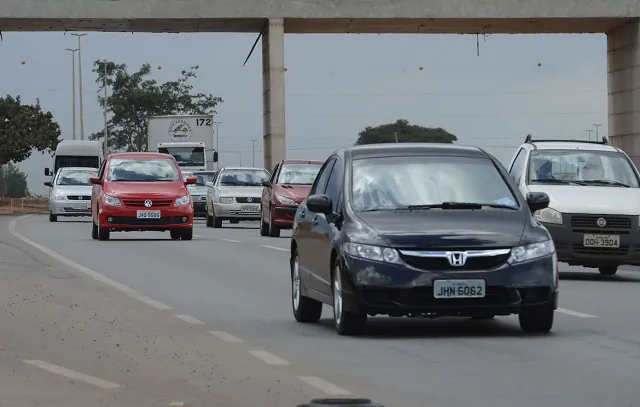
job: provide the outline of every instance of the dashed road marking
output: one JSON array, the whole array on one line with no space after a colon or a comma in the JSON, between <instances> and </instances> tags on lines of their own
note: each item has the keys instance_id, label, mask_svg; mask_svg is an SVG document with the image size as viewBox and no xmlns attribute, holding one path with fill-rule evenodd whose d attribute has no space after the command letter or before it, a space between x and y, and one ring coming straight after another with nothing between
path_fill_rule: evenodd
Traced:
<instances>
[{"instance_id":1,"label":"dashed road marking","mask_svg":"<svg viewBox=\"0 0 640 407\"><path fill-rule=\"evenodd\" d=\"M325 380L318 377L312 376L298 376L299 379L312 386L320 390L329 395L338 396L342 395L344 396L351 395L352 393L329 382Z\"/></svg>"},{"instance_id":2,"label":"dashed road marking","mask_svg":"<svg viewBox=\"0 0 640 407\"><path fill-rule=\"evenodd\" d=\"M581 318L596 318L596 316L594 315L584 313L564 308L557 308L556 311L564 314Z\"/></svg>"},{"instance_id":3,"label":"dashed road marking","mask_svg":"<svg viewBox=\"0 0 640 407\"><path fill-rule=\"evenodd\" d=\"M248 352L261 360L270 365L283 366L290 365L289 362L281 358L266 351L260 350L253 350Z\"/></svg>"},{"instance_id":4,"label":"dashed road marking","mask_svg":"<svg viewBox=\"0 0 640 407\"><path fill-rule=\"evenodd\" d=\"M241 243L244 241L231 239L225 238L224 238L222 239L221 240L234 243Z\"/></svg>"},{"instance_id":5,"label":"dashed road marking","mask_svg":"<svg viewBox=\"0 0 640 407\"><path fill-rule=\"evenodd\" d=\"M168 405L171 407L184 407L187 405L183 402L172 402Z\"/></svg>"},{"instance_id":6,"label":"dashed road marking","mask_svg":"<svg viewBox=\"0 0 640 407\"><path fill-rule=\"evenodd\" d=\"M201 235L193 235L193 237L202 238L206 237L205 236Z\"/></svg>"},{"instance_id":7,"label":"dashed road marking","mask_svg":"<svg viewBox=\"0 0 640 407\"><path fill-rule=\"evenodd\" d=\"M287 252L291 250L290 249L284 248L268 245L260 245L263 247L275 250Z\"/></svg>"},{"instance_id":8,"label":"dashed road marking","mask_svg":"<svg viewBox=\"0 0 640 407\"><path fill-rule=\"evenodd\" d=\"M175 317L187 323L195 325L203 325L206 324L202 321L196 318L186 314L176 314Z\"/></svg>"},{"instance_id":9,"label":"dashed road marking","mask_svg":"<svg viewBox=\"0 0 640 407\"><path fill-rule=\"evenodd\" d=\"M24 360L24 363L34 366L52 373L74 380L78 380L105 389L115 389L120 387L118 384L110 382L91 376L90 376L59 366L40 360Z\"/></svg>"},{"instance_id":10,"label":"dashed road marking","mask_svg":"<svg viewBox=\"0 0 640 407\"><path fill-rule=\"evenodd\" d=\"M239 343L243 340L233 335L223 331L209 331L210 334L223 341L233 343Z\"/></svg>"},{"instance_id":11,"label":"dashed road marking","mask_svg":"<svg viewBox=\"0 0 640 407\"><path fill-rule=\"evenodd\" d=\"M32 215L26 215L15 219L9 224L9 232L15 237L64 264L91 277L92 278L109 286L131 297L149 305L155 308L163 310L167 309L171 309L171 307L161 302L157 301L142 294L133 289L107 277L91 269L73 261L36 242L29 239L14 230L17 222Z\"/></svg>"}]
</instances>

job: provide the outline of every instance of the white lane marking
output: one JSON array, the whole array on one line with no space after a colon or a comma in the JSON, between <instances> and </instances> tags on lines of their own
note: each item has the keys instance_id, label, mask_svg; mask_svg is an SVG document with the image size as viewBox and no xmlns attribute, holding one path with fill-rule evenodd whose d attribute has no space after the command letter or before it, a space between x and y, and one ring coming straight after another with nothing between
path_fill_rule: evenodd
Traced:
<instances>
[{"instance_id":1,"label":"white lane marking","mask_svg":"<svg viewBox=\"0 0 640 407\"><path fill-rule=\"evenodd\" d=\"M283 366L290 365L289 362L281 358L266 351L260 350L253 350L248 352L261 360L270 365Z\"/></svg>"},{"instance_id":2,"label":"white lane marking","mask_svg":"<svg viewBox=\"0 0 640 407\"><path fill-rule=\"evenodd\" d=\"M73 261L36 242L29 239L14 230L17 222L32 215L26 215L15 219L9 224L9 232L15 237L64 264L81 272L96 280L105 284L131 297L158 309L164 310L172 308L161 302L157 301L142 294L133 289L107 277L91 269Z\"/></svg>"},{"instance_id":3,"label":"white lane marking","mask_svg":"<svg viewBox=\"0 0 640 407\"><path fill-rule=\"evenodd\" d=\"M201 235L193 235L193 237L202 238L206 237L205 236Z\"/></svg>"},{"instance_id":4,"label":"white lane marking","mask_svg":"<svg viewBox=\"0 0 640 407\"><path fill-rule=\"evenodd\" d=\"M73 380L78 380L105 389L114 389L120 387L118 384L110 382L94 377L83 374L63 367L51 364L41 360L23 360L24 363L37 367L47 371Z\"/></svg>"},{"instance_id":5,"label":"white lane marking","mask_svg":"<svg viewBox=\"0 0 640 407\"><path fill-rule=\"evenodd\" d=\"M181 320L190 324L198 325L202 325L206 324L202 321L196 318L186 314L177 314L174 316Z\"/></svg>"},{"instance_id":6,"label":"white lane marking","mask_svg":"<svg viewBox=\"0 0 640 407\"><path fill-rule=\"evenodd\" d=\"M290 249L284 248L268 245L260 245L263 247L275 250L287 252L291 250Z\"/></svg>"},{"instance_id":7,"label":"white lane marking","mask_svg":"<svg viewBox=\"0 0 640 407\"><path fill-rule=\"evenodd\" d=\"M234 243L241 243L244 241L238 240L224 238L222 239L221 240Z\"/></svg>"},{"instance_id":8,"label":"white lane marking","mask_svg":"<svg viewBox=\"0 0 640 407\"><path fill-rule=\"evenodd\" d=\"M222 331L209 331L210 334L223 341L233 343L238 343L242 342L242 339L226 332Z\"/></svg>"},{"instance_id":9,"label":"white lane marking","mask_svg":"<svg viewBox=\"0 0 640 407\"><path fill-rule=\"evenodd\" d=\"M594 315L584 313L564 308L557 308L556 311L564 314L581 318L596 318L596 316Z\"/></svg>"},{"instance_id":10,"label":"white lane marking","mask_svg":"<svg viewBox=\"0 0 640 407\"><path fill-rule=\"evenodd\" d=\"M329 382L325 380L318 377L312 376L298 376L299 379L312 386L320 390L329 395L337 396L342 395L351 395L352 393Z\"/></svg>"},{"instance_id":11,"label":"white lane marking","mask_svg":"<svg viewBox=\"0 0 640 407\"><path fill-rule=\"evenodd\" d=\"M185 403L183 402L172 402L168 405L171 407L184 407L185 405Z\"/></svg>"}]
</instances>

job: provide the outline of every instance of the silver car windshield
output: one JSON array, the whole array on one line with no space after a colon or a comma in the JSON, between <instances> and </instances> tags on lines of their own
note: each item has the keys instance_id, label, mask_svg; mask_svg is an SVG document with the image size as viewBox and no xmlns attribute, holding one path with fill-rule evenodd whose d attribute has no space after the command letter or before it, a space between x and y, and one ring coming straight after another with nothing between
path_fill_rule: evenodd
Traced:
<instances>
[{"instance_id":1,"label":"silver car windshield","mask_svg":"<svg viewBox=\"0 0 640 407\"><path fill-rule=\"evenodd\" d=\"M76 171L64 171L59 174L57 181L57 186L89 186L93 185L89 181L91 177L97 177L97 171L87 171L80 170Z\"/></svg>"},{"instance_id":2,"label":"silver car windshield","mask_svg":"<svg viewBox=\"0 0 640 407\"><path fill-rule=\"evenodd\" d=\"M219 184L222 186L261 186L263 182L270 178L270 174L265 170L243 169L231 169L225 170L220 174L220 180Z\"/></svg>"},{"instance_id":3,"label":"silver car windshield","mask_svg":"<svg viewBox=\"0 0 640 407\"><path fill-rule=\"evenodd\" d=\"M491 160L482 157L416 156L398 156L392 157L357 159L352 163L351 206L356 211L391 209L402 209L413 206L438 205L444 202L453 202L476 203L490 205L501 205L517 208L518 203L507 183Z\"/></svg>"}]
</instances>

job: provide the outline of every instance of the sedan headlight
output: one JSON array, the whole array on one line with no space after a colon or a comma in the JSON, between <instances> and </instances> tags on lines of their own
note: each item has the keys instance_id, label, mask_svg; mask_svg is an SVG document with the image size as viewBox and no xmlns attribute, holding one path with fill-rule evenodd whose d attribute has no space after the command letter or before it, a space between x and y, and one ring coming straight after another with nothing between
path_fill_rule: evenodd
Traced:
<instances>
[{"instance_id":1,"label":"sedan headlight","mask_svg":"<svg viewBox=\"0 0 640 407\"><path fill-rule=\"evenodd\" d=\"M218 203L225 204L234 204L235 202L235 198L233 197L219 197L217 201Z\"/></svg>"},{"instance_id":2,"label":"sedan headlight","mask_svg":"<svg viewBox=\"0 0 640 407\"><path fill-rule=\"evenodd\" d=\"M549 241L540 242L512 248L509 263L514 264L528 261L551 255L556 251L552 240L547 240Z\"/></svg>"},{"instance_id":3,"label":"sedan headlight","mask_svg":"<svg viewBox=\"0 0 640 407\"><path fill-rule=\"evenodd\" d=\"M555 224L559 224L559 225L563 224L562 214L558 211L554 209L550 208L546 208L536 211L534 214L534 218L538 221L544 223Z\"/></svg>"},{"instance_id":4,"label":"sedan headlight","mask_svg":"<svg viewBox=\"0 0 640 407\"><path fill-rule=\"evenodd\" d=\"M382 247L348 242L344 244L344 249L346 253L354 257L370 260L392 263L402 263L398 252L394 249L386 247Z\"/></svg>"},{"instance_id":5,"label":"sedan headlight","mask_svg":"<svg viewBox=\"0 0 640 407\"><path fill-rule=\"evenodd\" d=\"M103 197L103 202L108 205L115 206L121 206L121 203L119 199L115 197L108 195L104 194Z\"/></svg>"},{"instance_id":6,"label":"sedan headlight","mask_svg":"<svg viewBox=\"0 0 640 407\"><path fill-rule=\"evenodd\" d=\"M174 206L181 206L188 205L190 202L190 197L189 195L185 195L178 198L174 201Z\"/></svg>"},{"instance_id":7,"label":"sedan headlight","mask_svg":"<svg viewBox=\"0 0 640 407\"><path fill-rule=\"evenodd\" d=\"M63 192L59 191L56 191L54 194L53 199L56 200L66 200L66 196Z\"/></svg>"},{"instance_id":8,"label":"sedan headlight","mask_svg":"<svg viewBox=\"0 0 640 407\"><path fill-rule=\"evenodd\" d=\"M280 202L284 204L291 205L297 205L299 204L292 199L278 194L276 194L276 199Z\"/></svg>"}]
</instances>

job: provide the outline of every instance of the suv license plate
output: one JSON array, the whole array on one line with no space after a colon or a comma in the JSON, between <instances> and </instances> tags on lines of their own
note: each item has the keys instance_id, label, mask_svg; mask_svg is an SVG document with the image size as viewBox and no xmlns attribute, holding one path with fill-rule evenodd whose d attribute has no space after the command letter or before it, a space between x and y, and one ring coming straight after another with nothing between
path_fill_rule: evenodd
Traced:
<instances>
[{"instance_id":1,"label":"suv license plate","mask_svg":"<svg viewBox=\"0 0 640 407\"><path fill-rule=\"evenodd\" d=\"M583 234L583 247L600 248L620 248L620 236L618 235L587 234Z\"/></svg>"},{"instance_id":2,"label":"suv license plate","mask_svg":"<svg viewBox=\"0 0 640 407\"><path fill-rule=\"evenodd\" d=\"M481 279L470 279L466 280L435 280L433 285L434 289L434 298L439 299L473 298L484 298L486 294L485 285L485 281Z\"/></svg>"},{"instance_id":3,"label":"suv license plate","mask_svg":"<svg viewBox=\"0 0 640 407\"><path fill-rule=\"evenodd\" d=\"M137 213L137 218L140 219L160 219L161 217L161 211L159 210L138 210Z\"/></svg>"}]
</instances>

